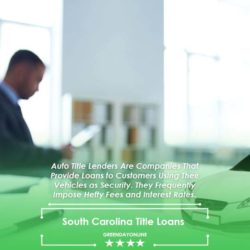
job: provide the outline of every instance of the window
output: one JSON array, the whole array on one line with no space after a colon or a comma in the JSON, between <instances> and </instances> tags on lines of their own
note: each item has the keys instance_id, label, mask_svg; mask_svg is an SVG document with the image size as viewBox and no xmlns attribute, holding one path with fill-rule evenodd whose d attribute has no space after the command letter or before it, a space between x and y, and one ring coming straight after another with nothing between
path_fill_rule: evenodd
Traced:
<instances>
[{"instance_id":1,"label":"window","mask_svg":"<svg viewBox=\"0 0 250 250\"><path fill-rule=\"evenodd\" d=\"M219 146L248 147L250 143L250 118L247 114L250 103L248 96L250 89L250 36L249 32L250 14L244 9L230 4L225 1L211 0L165 0L165 120L165 138L167 143L171 145L198 146Z\"/></svg>"},{"instance_id":2,"label":"window","mask_svg":"<svg viewBox=\"0 0 250 250\"><path fill-rule=\"evenodd\" d=\"M1 64L0 72L1 80L4 75L10 58L14 52L20 49L28 49L36 53L45 62L47 69L43 80L40 85L39 92L34 95L29 101L21 101L21 104L25 118L31 130L34 141L38 144L43 145L53 144L53 136L51 133L53 130L52 118L55 117L53 107L56 106L59 100L56 92L60 92L59 82L55 81L56 77L55 66L55 60L52 48L54 43L61 39L55 36L56 26L55 16L60 16L60 5L60 1L41 1L36 1L26 0L22 1L14 0L0 0L0 66ZM59 6L55 6L56 2ZM11 7L16 5L16 8Z\"/></svg>"}]
</instances>

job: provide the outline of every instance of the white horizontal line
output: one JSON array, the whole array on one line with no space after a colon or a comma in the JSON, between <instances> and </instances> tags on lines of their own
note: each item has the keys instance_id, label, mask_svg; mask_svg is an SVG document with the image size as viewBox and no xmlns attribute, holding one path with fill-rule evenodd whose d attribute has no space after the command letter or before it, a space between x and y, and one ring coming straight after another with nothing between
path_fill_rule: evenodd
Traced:
<instances>
[{"instance_id":1,"label":"white horizontal line","mask_svg":"<svg viewBox=\"0 0 250 250\"><path fill-rule=\"evenodd\" d=\"M154 244L154 247L164 247L171 246L173 247L184 246L182 247L186 246L188 247L193 246L209 246L206 244Z\"/></svg>"},{"instance_id":2,"label":"white horizontal line","mask_svg":"<svg viewBox=\"0 0 250 250\"><path fill-rule=\"evenodd\" d=\"M96 247L96 244L60 244L56 243L54 244L50 244L44 243L43 238L44 240L44 235L42 234L41 233L40 238L41 246L50 247L59 247L57 246L68 247L70 246L75 247Z\"/></svg>"},{"instance_id":3,"label":"white horizontal line","mask_svg":"<svg viewBox=\"0 0 250 250\"><path fill-rule=\"evenodd\" d=\"M48 206L96 206L94 205L99 206L131 206L135 205L140 206L173 206L177 205L194 206L198 206L202 205L200 203L196 204L184 203L148 203L48 203Z\"/></svg>"},{"instance_id":4,"label":"white horizontal line","mask_svg":"<svg viewBox=\"0 0 250 250\"><path fill-rule=\"evenodd\" d=\"M133 208L135 207L128 208L130 207L122 208L113 207L109 208L103 208L97 207L99 208L93 207L84 207L78 208L80 207L75 208L65 207L66 208L60 207L61 208L56 207L56 208L51 207L49 208L40 208L43 210L56 210L60 209L65 210L208 210L208 208L202 208L198 207L190 208L179 208L181 207L173 208L168 208L164 207L160 208L151 208L153 207L145 208L146 207L140 208Z\"/></svg>"},{"instance_id":5,"label":"white horizontal line","mask_svg":"<svg viewBox=\"0 0 250 250\"><path fill-rule=\"evenodd\" d=\"M69 247L67 246L80 247L96 247L96 244L44 244L44 243L40 246L55 247L62 246Z\"/></svg>"},{"instance_id":6,"label":"white horizontal line","mask_svg":"<svg viewBox=\"0 0 250 250\"><path fill-rule=\"evenodd\" d=\"M198 247L199 246L204 247L208 247L209 245L209 234L207 234L206 237L206 243L204 244L205 243L201 244L153 244L153 247L192 247L190 246L194 247Z\"/></svg>"},{"instance_id":7,"label":"white horizontal line","mask_svg":"<svg viewBox=\"0 0 250 250\"><path fill-rule=\"evenodd\" d=\"M79 207L75 208L67 207L59 207L61 208L55 207L50 207L48 208L41 208L41 220L43 217L43 211L50 210L59 210L57 209L66 210L148 210L146 211L153 210L206 210L207 215L207 219L209 218L208 213L208 208L193 207L191 208L179 208L181 207L175 208L168 208L164 207L158 208L151 208L153 207L145 208L146 207L140 208L129 207L121 208L115 207L107 208L103 208L97 207L99 208L93 207Z\"/></svg>"}]
</instances>

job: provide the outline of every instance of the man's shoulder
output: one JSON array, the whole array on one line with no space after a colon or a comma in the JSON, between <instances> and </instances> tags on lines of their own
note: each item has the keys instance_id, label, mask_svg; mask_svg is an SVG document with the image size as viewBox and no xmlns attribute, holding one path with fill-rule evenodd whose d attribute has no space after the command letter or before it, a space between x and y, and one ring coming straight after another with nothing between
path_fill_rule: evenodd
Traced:
<instances>
[{"instance_id":1,"label":"man's shoulder","mask_svg":"<svg viewBox=\"0 0 250 250\"><path fill-rule=\"evenodd\" d=\"M2 113L2 114L10 112L12 107L11 102L9 101L7 96L0 90L0 113Z\"/></svg>"}]
</instances>

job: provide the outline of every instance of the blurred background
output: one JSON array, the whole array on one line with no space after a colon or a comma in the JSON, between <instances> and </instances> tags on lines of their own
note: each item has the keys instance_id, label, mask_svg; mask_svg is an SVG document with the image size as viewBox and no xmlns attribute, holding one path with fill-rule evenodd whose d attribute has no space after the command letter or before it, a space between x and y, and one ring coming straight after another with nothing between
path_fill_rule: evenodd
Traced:
<instances>
[{"instance_id":1,"label":"blurred background","mask_svg":"<svg viewBox=\"0 0 250 250\"><path fill-rule=\"evenodd\" d=\"M4 75L10 57L17 49L30 49L39 55L46 63L47 71L38 93L27 102L21 104L36 144L58 146L67 142L80 131L91 132L91 126L98 126L98 133L76 152L75 160L98 162L153 162L180 161L197 162L216 165L233 165L249 153L250 137L250 116L248 116L250 83L250 0L72 0L21 0L0 0L0 78Z\"/></svg>"}]
</instances>

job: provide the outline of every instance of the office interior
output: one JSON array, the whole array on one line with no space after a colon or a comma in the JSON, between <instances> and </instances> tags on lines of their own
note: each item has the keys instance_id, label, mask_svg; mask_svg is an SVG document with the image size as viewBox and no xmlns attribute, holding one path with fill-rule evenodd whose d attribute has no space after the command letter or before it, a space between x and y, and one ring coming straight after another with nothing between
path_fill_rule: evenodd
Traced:
<instances>
[{"instance_id":1,"label":"office interior","mask_svg":"<svg viewBox=\"0 0 250 250\"><path fill-rule=\"evenodd\" d=\"M69 142L74 135L80 131L90 129L96 125L100 131L82 147L76 148L74 161L80 161L101 163L108 162L147 162L152 163L173 161L205 164L219 169L224 166L231 167L249 154L250 129L250 119L248 114L250 81L250 36L248 27L250 19L250 2L246 0L87 0L21 0L0 0L0 76L4 75L10 57L17 49L30 49L39 55L47 65L46 75L37 94L29 100L21 103L24 115L31 130L34 140L38 145L58 147Z\"/></svg>"}]
</instances>

